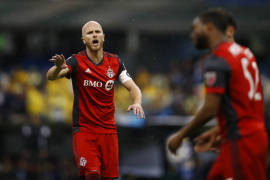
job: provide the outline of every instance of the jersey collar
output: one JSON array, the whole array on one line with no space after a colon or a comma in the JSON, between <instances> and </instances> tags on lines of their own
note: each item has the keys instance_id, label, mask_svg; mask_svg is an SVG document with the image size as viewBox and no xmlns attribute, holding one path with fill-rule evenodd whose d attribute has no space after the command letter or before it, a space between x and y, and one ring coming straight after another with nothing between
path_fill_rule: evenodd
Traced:
<instances>
[{"instance_id":1,"label":"jersey collar","mask_svg":"<svg viewBox=\"0 0 270 180\"><path fill-rule=\"evenodd\" d=\"M104 53L103 51L103 56L102 60L98 63L96 64L87 54L86 50L84 50L84 52L89 61L95 65L98 66L102 64L104 60Z\"/></svg>"}]
</instances>

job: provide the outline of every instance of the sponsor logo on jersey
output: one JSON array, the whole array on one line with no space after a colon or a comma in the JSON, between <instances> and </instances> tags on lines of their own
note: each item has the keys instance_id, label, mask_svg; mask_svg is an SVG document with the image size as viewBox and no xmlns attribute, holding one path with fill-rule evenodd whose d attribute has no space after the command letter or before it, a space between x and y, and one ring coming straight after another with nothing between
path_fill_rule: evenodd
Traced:
<instances>
[{"instance_id":1,"label":"sponsor logo on jersey","mask_svg":"<svg viewBox=\"0 0 270 180\"><path fill-rule=\"evenodd\" d=\"M91 71L88 67L85 71L85 73L89 73L87 74L91 73Z\"/></svg>"},{"instance_id":2,"label":"sponsor logo on jersey","mask_svg":"<svg viewBox=\"0 0 270 180\"><path fill-rule=\"evenodd\" d=\"M87 160L83 157L81 157L80 160L80 166L85 167L87 162Z\"/></svg>"},{"instance_id":3,"label":"sponsor logo on jersey","mask_svg":"<svg viewBox=\"0 0 270 180\"><path fill-rule=\"evenodd\" d=\"M94 81L88 80L84 80L83 82L83 86L87 87L88 86L90 87L101 88L103 87L103 83L100 81ZM108 91L111 91L109 90L113 89L114 85L114 81L112 80L108 80L105 84L104 88Z\"/></svg>"},{"instance_id":4,"label":"sponsor logo on jersey","mask_svg":"<svg viewBox=\"0 0 270 180\"><path fill-rule=\"evenodd\" d=\"M105 85L105 89L108 91L112 89L114 85L114 81L112 80L108 80Z\"/></svg>"},{"instance_id":5,"label":"sponsor logo on jersey","mask_svg":"<svg viewBox=\"0 0 270 180\"><path fill-rule=\"evenodd\" d=\"M113 70L109 67L107 71L107 75L109 78L113 78L115 74L114 74Z\"/></svg>"},{"instance_id":6,"label":"sponsor logo on jersey","mask_svg":"<svg viewBox=\"0 0 270 180\"><path fill-rule=\"evenodd\" d=\"M100 81L94 81L88 80L84 80L83 85L86 86L96 87L101 88L103 85L104 84Z\"/></svg>"},{"instance_id":7,"label":"sponsor logo on jersey","mask_svg":"<svg viewBox=\"0 0 270 180\"><path fill-rule=\"evenodd\" d=\"M213 86L215 84L216 80L216 72L206 72L205 75L205 84L208 86Z\"/></svg>"}]
</instances>

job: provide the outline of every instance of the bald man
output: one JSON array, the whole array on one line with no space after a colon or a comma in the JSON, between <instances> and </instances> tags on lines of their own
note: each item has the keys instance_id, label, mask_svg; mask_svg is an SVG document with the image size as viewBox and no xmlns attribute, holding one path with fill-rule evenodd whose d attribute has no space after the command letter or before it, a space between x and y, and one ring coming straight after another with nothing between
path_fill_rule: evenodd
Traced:
<instances>
[{"instance_id":1,"label":"bald man","mask_svg":"<svg viewBox=\"0 0 270 180\"><path fill-rule=\"evenodd\" d=\"M73 112L73 150L76 162L79 169L79 176L83 179L89 180L108 179L118 178L118 142L116 126L114 115L115 110L114 103L114 81L119 80L124 87L129 91L134 103L128 107L128 111L133 111L137 118L140 116L143 118L145 117L143 109L141 105L142 101L142 95L140 90L129 75L124 65L117 55L103 51L103 46L105 38L101 25L97 22L93 21L88 21L82 28L82 41L85 46L85 50L73 55L66 60L64 56L56 54L49 60L55 64L47 71L47 79L52 81L64 77L71 78L72 82L74 95Z\"/></svg>"}]
</instances>

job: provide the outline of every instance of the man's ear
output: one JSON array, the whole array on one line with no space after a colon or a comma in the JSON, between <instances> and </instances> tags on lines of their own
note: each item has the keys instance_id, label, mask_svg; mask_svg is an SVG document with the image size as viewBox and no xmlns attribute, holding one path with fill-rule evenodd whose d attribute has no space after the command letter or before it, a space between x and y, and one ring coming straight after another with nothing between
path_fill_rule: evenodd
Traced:
<instances>
[{"instance_id":1,"label":"man's ear","mask_svg":"<svg viewBox=\"0 0 270 180\"><path fill-rule=\"evenodd\" d=\"M235 28L233 26L229 26L228 28L227 26L226 33L227 37L232 38L234 37L235 32Z\"/></svg>"},{"instance_id":2,"label":"man's ear","mask_svg":"<svg viewBox=\"0 0 270 180\"><path fill-rule=\"evenodd\" d=\"M86 43L86 42L82 36L81 38L82 41L85 45Z\"/></svg>"}]
</instances>

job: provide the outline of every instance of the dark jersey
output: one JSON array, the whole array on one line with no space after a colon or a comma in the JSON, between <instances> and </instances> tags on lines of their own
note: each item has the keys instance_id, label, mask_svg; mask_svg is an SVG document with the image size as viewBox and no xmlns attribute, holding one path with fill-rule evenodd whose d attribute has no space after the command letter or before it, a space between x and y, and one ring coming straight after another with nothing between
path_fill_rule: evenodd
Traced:
<instances>
[{"instance_id":1,"label":"dark jersey","mask_svg":"<svg viewBox=\"0 0 270 180\"><path fill-rule=\"evenodd\" d=\"M68 66L69 70L69 77L72 77L72 82L74 94L73 115L73 128L74 132L81 131L87 131L95 133L116 133L116 125L114 117L115 108L114 105L114 82L119 78L122 83L130 79L126 75L127 73L123 63L121 63L117 55L106 52L104 52L102 61L98 64L95 64L87 55L85 51L83 51L68 58L66 62Z\"/></svg>"},{"instance_id":2,"label":"dark jersey","mask_svg":"<svg viewBox=\"0 0 270 180\"><path fill-rule=\"evenodd\" d=\"M218 46L211 56L209 56L204 65L204 77L206 89L206 93L216 93L222 95L221 105L217 116L219 123L222 135L230 139L234 139L258 131L265 131L264 118L262 85L261 82L258 67L255 58L249 49L241 46L235 43L225 42Z\"/></svg>"}]
</instances>

